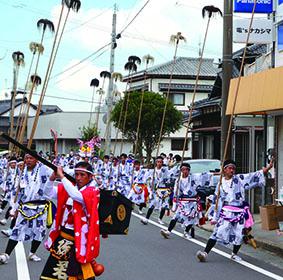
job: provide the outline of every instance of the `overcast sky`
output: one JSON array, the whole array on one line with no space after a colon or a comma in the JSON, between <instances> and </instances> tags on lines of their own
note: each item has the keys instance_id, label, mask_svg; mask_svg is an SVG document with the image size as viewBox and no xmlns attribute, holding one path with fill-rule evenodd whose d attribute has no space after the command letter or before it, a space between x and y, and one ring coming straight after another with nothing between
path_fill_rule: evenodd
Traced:
<instances>
[{"instance_id":1,"label":"overcast sky","mask_svg":"<svg viewBox=\"0 0 283 280\"><path fill-rule=\"evenodd\" d=\"M117 32L121 31L146 2L146 0L106 0L102 1L90 0L82 0L82 6L78 13L71 12L54 67L44 103L49 104L56 104L66 111L84 111L90 109L90 104L79 100L91 100L92 89L89 85L92 78L99 78L99 73L103 70L109 70L109 60L110 52L109 48L97 53L99 57L93 56L85 62L60 75L60 73L91 54L110 41L112 15L114 3L118 3L117 24ZM180 32L186 37L187 43L181 45L177 55L193 57L198 56L199 46L203 39L206 20L202 18L201 10L204 5L214 5L223 10L223 0L151 0L134 22L126 29L121 38L117 41L115 71L124 73L123 68L129 55L135 55L142 57L148 53L155 58L155 65L171 60L173 55L173 46L169 44L170 35ZM13 62L11 56L14 51L22 51L25 55L26 66L20 70L19 88L24 88L25 83L31 58L31 53L28 46L30 42L40 40L41 33L36 26L37 21L41 18L51 19L56 27L61 0L0 0L1 19L0 56L0 79L1 99L6 88L11 88L13 79ZM205 57L222 58L222 19L218 17L213 19L209 32L207 44L205 51ZM40 63L39 76L44 77L53 38L52 34L48 33L44 42L45 51ZM68 101L60 98L70 98L77 99L77 101ZM143 70L143 64L138 68ZM124 90L122 85L119 90ZM37 97L33 101L37 103Z\"/></svg>"}]
</instances>

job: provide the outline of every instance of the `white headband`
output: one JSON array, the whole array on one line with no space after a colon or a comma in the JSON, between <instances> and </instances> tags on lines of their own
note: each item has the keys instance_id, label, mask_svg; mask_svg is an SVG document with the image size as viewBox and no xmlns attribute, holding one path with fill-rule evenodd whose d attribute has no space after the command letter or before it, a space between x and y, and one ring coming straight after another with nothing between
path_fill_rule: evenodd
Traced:
<instances>
[{"instance_id":1,"label":"white headband","mask_svg":"<svg viewBox=\"0 0 283 280\"><path fill-rule=\"evenodd\" d=\"M228 166L232 166L236 168L236 165L232 163L230 163L228 164L223 167L224 169L228 167Z\"/></svg>"},{"instance_id":2,"label":"white headband","mask_svg":"<svg viewBox=\"0 0 283 280\"><path fill-rule=\"evenodd\" d=\"M75 168L74 170L75 172L78 171L86 172L92 175L94 175L94 173L93 172L88 170L84 168Z\"/></svg>"},{"instance_id":3,"label":"white headband","mask_svg":"<svg viewBox=\"0 0 283 280\"><path fill-rule=\"evenodd\" d=\"M9 163L16 163L18 161L14 160L10 160L12 161L9 161Z\"/></svg>"}]
</instances>

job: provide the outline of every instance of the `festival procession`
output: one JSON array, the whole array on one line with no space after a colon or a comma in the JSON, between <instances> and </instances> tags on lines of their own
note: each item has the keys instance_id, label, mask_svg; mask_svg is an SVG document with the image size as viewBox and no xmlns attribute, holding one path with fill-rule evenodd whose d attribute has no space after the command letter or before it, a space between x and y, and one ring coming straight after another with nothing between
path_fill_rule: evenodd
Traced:
<instances>
[{"instance_id":1,"label":"festival procession","mask_svg":"<svg viewBox=\"0 0 283 280\"><path fill-rule=\"evenodd\" d=\"M0 1L3 31L0 40L0 75L1 79L0 106L0 279L13 280L83 280L208 279L283 279L283 121L282 75L283 71L283 0L182 0L125 0L121 1L59 0L43 1L6 0Z\"/></svg>"}]
</instances>

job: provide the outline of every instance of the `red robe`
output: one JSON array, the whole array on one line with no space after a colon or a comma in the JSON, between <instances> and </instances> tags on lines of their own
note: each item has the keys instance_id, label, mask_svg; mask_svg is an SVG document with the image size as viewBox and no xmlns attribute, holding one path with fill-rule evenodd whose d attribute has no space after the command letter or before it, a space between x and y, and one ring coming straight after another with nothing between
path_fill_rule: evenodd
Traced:
<instances>
[{"instance_id":1,"label":"red robe","mask_svg":"<svg viewBox=\"0 0 283 280\"><path fill-rule=\"evenodd\" d=\"M73 205L74 221L75 244L76 258L79 263L92 263L99 254L100 241L99 238L99 217L98 213L99 201L100 193L98 188L93 186L89 186L81 190L82 195L84 200L85 209L81 203L74 201ZM69 197L68 193L66 192L62 183L58 185L57 206L57 210L55 219L47 241L46 241L45 245L49 250L53 243L60 234L60 230L63 216L67 201Z\"/></svg>"}]
</instances>

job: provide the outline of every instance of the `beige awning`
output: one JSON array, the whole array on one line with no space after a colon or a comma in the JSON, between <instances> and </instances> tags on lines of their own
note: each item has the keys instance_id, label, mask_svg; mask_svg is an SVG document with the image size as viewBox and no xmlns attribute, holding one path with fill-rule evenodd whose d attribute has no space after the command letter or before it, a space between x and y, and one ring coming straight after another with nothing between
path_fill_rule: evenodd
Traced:
<instances>
[{"instance_id":1,"label":"beige awning","mask_svg":"<svg viewBox=\"0 0 283 280\"><path fill-rule=\"evenodd\" d=\"M280 67L267 70L241 78L241 80L235 108L234 114L264 114L273 111L283 110L283 67ZM236 78L231 80L228 100L226 112L227 116L231 114L233 109L233 105L235 101L236 90L238 79Z\"/></svg>"}]
</instances>

